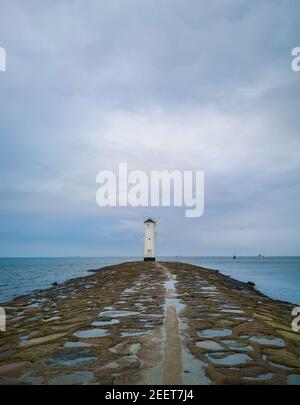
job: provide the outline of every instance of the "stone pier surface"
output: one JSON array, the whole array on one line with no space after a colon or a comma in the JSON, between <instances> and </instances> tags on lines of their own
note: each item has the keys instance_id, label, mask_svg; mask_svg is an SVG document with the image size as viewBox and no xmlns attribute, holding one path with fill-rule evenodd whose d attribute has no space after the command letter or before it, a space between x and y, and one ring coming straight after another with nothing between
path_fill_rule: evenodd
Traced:
<instances>
[{"instance_id":1,"label":"stone pier surface","mask_svg":"<svg viewBox=\"0 0 300 405\"><path fill-rule=\"evenodd\" d=\"M209 384L300 384L300 333L293 332L291 326L293 305L268 298L249 285L232 279L216 271L182 263L164 262L129 262L94 271L89 276L77 278L47 290L34 292L2 305L7 309L7 331L0 333L0 384Z\"/></svg>"}]
</instances>

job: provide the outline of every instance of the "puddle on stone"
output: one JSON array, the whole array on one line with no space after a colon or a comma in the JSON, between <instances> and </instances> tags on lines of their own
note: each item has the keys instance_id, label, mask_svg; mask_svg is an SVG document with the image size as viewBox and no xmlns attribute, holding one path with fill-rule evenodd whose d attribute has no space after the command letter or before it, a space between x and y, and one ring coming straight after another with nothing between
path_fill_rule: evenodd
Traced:
<instances>
[{"instance_id":1,"label":"puddle on stone","mask_svg":"<svg viewBox=\"0 0 300 405\"><path fill-rule=\"evenodd\" d=\"M130 345L129 350L132 355L137 355L137 354L140 349L141 345L140 343L134 343Z\"/></svg>"},{"instance_id":2,"label":"puddle on stone","mask_svg":"<svg viewBox=\"0 0 300 405\"><path fill-rule=\"evenodd\" d=\"M241 314L245 312L243 310L233 309L223 309L221 310L219 311L221 312L226 313Z\"/></svg>"},{"instance_id":3,"label":"puddle on stone","mask_svg":"<svg viewBox=\"0 0 300 405\"><path fill-rule=\"evenodd\" d=\"M164 282L165 289L168 290L175 290L175 286L176 282L175 278L172 278Z\"/></svg>"},{"instance_id":4,"label":"puddle on stone","mask_svg":"<svg viewBox=\"0 0 300 405\"><path fill-rule=\"evenodd\" d=\"M42 315L39 315L35 316L28 318L23 322L27 322L25 323L29 322L32 322L37 320L41 320L43 316Z\"/></svg>"},{"instance_id":5,"label":"puddle on stone","mask_svg":"<svg viewBox=\"0 0 300 405\"><path fill-rule=\"evenodd\" d=\"M49 380L48 383L50 385L64 385L81 384L85 385L86 384L90 384L94 382L95 381L95 377L93 373L88 371L77 371L72 373L66 374L62 374L54 377Z\"/></svg>"},{"instance_id":6,"label":"puddle on stone","mask_svg":"<svg viewBox=\"0 0 300 405\"><path fill-rule=\"evenodd\" d=\"M175 306L175 308L178 315L185 307L185 304L182 304L180 300L176 298L166 298L165 301L164 307L165 311L170 306Z\"/></svg>"},{"instance_id":7,"label":"puddle on stone","mask_svg":"<svg viewBox=\"0 0 300 405\"><path fill-rule=\"evenodd\" d=\"M33 303L24 307L24 309L33 309L41 307L39 306L41 305L37 302L35 303Z\"/></svg>"},{"instance_id":8,"label":"puddle on stone","mask_svg":"<svg viewBox=\"0 0 300 405\"><path fill-rule=\"evenodd\" d=\"M64 347L69 348L74 348L85 347L89 347L93 346L92 344L84 342L80 342L68 341L69 342L65 342Z\"/></svg>"},{"instance_id":9,"label":"puddle on stone","mask_svg":"<svg viewBox=\"0 0 300 405\"><path fill-rule=\"evenodd\" d=\"M197 293L204 296L204 297L209 296L209 297L213 297L217 296L220 297L221 292L215 291L201 291Z\"/></svg>"},{"instance_id":10,"label":"puddle on stone","mask_svg":"<svg viewBox=\"0 0 300 405\"><path fill-rule=\"evenodd\" d=\"M244 380L251 381L267 381L272 379L274 375L273 373L265 373L267 374L263 374L252 377L243 377Z\"/></svg>"},{"instance_id":11,"label":"puddle on stone","mask_svg":"<svg viewBox=\"0 0 300 405\"><path fill-rule=\"evenodd\" d=\"M150 332L148 331L131 330L129 330L121 332L121 337L125 337L138 336L143 336L148 334Z\"/></svg>"},{"instance_id":12,"label":"puddle on stone","mask_svg":"<svg viewBox=\"0 0 300 405\"><path fill-rule=\"evenodd\" d=\"M100 369L115 369L119 367L119 364L118 363L113 361L113 362L108 363L101 367Z\"/></svg>"},{"instance_id":13,"label":"puddle on stone","mask_svg":"<svg viewBox=\"0 0 300 405\"><path fill-rule=\"evenodd\" d=\"M61 317L59 316L52 316L54 317L43 319L42 318L42 322L45 322L46 323L61 319Z\"/></svg>"},{"instance_id":14,"label":"puddle on stone","mask_svg":"<svg viewBox=\"0 0 300 405\"><path fill-rule=\"evenodd\" d=\"M90 363L96 361L97 358L95 357L83 357L81 358L77 358L73 360L51 360L47 361L48 366L49 365L62 366L70 367L74 366L78 366Z\"/></svg>"},{"instance_id":15,"label":"puddle on stone","mask_svg":"<svg viewBox=\"0 0 300 405\"><path fill-rule=\"evenodd\" d=\"M243 364L251 360L253 360L246 354L241 354L237 353L226 355L223 351L222 353L210 354L206 354L206 356L209 360L215 364L222 365L228 365L232 366L234 365Z\"/></svg>"},{"instance_id":16,"label":"puddle on stone","mask_svg":"<svg viewBox=\"0 0 300 405\"><path fill-rule=\"evenodd\" d=\"M95 350L82 350L74 348L67 348L69 349L64 349L57 351L53 353L53 358L47 361L47 365L66 366L78 366L84 364L91 363L97 359Z\"/></svg>"},{"instance_id":17,"label":"puddle on stone","mask_svg":"<svg viewBox=\"0 0 300 405\"><path fill-rule=\"evenodd\" d=\"M234 350L251 351L253 351L253 348L245 343L236 341L237 340L222 340L222 344L223 343L229 348L227 349Z\"/></svg>"},{"instance_id":18,"label":"puddle on stone","mask_svg":"<svg viewBox=\"0 0 300 405\"><path fill-rule=\"evenodd\" d=\"M249 341L253 341L261 345L270 345L280 347L284 347L285 345L285 343L283 339L279 338L270 338L266 337L252 336Z\"/></svg>"},{"instance_id":19,"label":"puddle on stone","mask_svg":"<svg viewBox=\"0 0 300 405\"><path fill-rule=\"evenodd\" d=\"M223 347L218 343L211 340L203 340L205 341L196 342L195 346L198 348L205 349L212 351L218 351L223 350Z\"/></svg>"},{"instance_id":20,"label":"puddle on stone","mask_svg":"<svg viewBox=\"0 0 300 405\"><path fill-rule=\"evenodd\" d=\"M143 304L139 303L135 303L134 306L138 309L142 311L146 309L146 308Z\"/></svg>"},{"instance_id":21,"label":"puddle on stone","mask_svg":"<svg viewBox=\"0 0 300 405\"><path fill-rule=\"evenodd\" d=\"M221 328L210 328L212 329L207 329L200 331L197 332L200 337L210 338L217 337L222 337L229 336L232 334L232 330L231 329Z\"/></svg>"},{"instance_id":22,"label":"puddle on stone","mask_svg":"<svg viewBox=\"0 0 300 405\"><path fill-rule=\"evenodd\" d=\"M96 327L100 326L104 326L118 324L121 322L117 319L112 319L110 320L106 320L100 321L102 320L97 320L93 322L92 321L92 326L96 326Z\"/></svg>"},{"instance_id":23,"label":"puddle on stone","mask_svg":"<svg viewBox=\"0 0 300 405\"><path fill-rule=\"evenodd\" d=\"M139 301L142 302L153 302L154 299L150 297L148 298L139 298Z\"/></svg>"},{"instance_id":24,"label":"puddle on stone","mask_svg":"<svg viewBox=\"0 0 300 405\"><path fill-rule=\"evenodd\" d=\"M239 309L239 307L234 304L224 304L220 306L223 308L228 309Z\"/></svg>"},{"instance_id":25,"label":"puddle on stone","mask_svg":"<svg viewBox=\"0 0 300 405\"><path fill-rule=\"evenodd\" d=\"M74 333L74 337L75 336L79 338L95 338L107 336L109 334L107 330L106 329L94 328L93 329L83 330L78 331Z\"/></svg>"},{"instance_id":26,"label":"puddle on stone","mask_svg":"<svg viewBox=\"0 0 300 405\"><path fill-rule=\"evenodd\" d=\"M140 315L140 312L124 310L106 310L108 311L101 312L99 315L99 317L107 317L114 318L131 316L136 315Z\"/></svg>"},{"instance_id":27,"label":"puddle on stone","mask_svg":"<svg viewBox=\"0 0 300 405\"><path fill-rule=\"evenodd\" d=\"M124 295L125 295L129 293L129 294L132 293L136 292L136 291L135 287L133 287L125 289L123 293L121 294Z\"/></svg>"},{"instance_id":28,"label":"puddle on stone","mask_svg":"<svg viewBox=\"0 0 300 405\"><path fill-rule=\"evenodd\" d=\"M185 346L182 346L182 372L181 376L182 380L182 384L188 384L207 385L211 383L211 380L206 376L205 371L207 364L202 361L194 356Z\"/></svg>"}]
</instances>

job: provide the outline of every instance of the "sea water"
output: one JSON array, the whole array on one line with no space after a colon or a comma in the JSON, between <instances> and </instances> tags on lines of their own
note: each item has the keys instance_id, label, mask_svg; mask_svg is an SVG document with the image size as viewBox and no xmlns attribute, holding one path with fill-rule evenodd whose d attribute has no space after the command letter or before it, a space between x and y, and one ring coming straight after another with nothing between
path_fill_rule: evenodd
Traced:
<instances>
[{"instance_id":1,"label":"sea water","mask_svg":"<svg viewBox=\"0 0 300 405\"><path fill-rule=\"evenodd\" d=\"M66 258L0 258L0 302L4 302L37 289L50 288L53 282L61 283L69 279L90 274L87 270L104 268L103 267L128 261L141 260L137 257L107 257L97 258L70 257ZM235 259L231 257L177 257L162 257L157 259L167 261L179 261L217 270L236 279L247 282L251 281L256 284L256 288L272 298L287 301L300 305L300 257L242 257Z\"/></svg>"},{"instance_id":2,"label":"sea water","mask_svg":"<svg viewBox=\"0 0 300 405\"><path fill-rule=\"evenodd\" d=\"M237 260L230 257L177 257L176 260L193 264L204 267L218 270L222 273L244 282L251 281L255 283L257 289L272 298L290 302L296 304L300 305L300 257L281 257L237 257Z\"/></svg>"},{"instance_id":3,"label":"sea water","mask_svg":"<svg viewBox=\"0 0 300 405\"><path fill-rule=\"evenodd\" d=\"M35 290L49 288L54 282L61 283L69 279L92 274L87 270L102 268L111 265L121 263L127 261L138 260L138 258L118 257L87 258L79 257L67 257L65 258L0 258L0 302L4 302L12 299L18 296L26 294Z\"/></svg>"}]
</instances>

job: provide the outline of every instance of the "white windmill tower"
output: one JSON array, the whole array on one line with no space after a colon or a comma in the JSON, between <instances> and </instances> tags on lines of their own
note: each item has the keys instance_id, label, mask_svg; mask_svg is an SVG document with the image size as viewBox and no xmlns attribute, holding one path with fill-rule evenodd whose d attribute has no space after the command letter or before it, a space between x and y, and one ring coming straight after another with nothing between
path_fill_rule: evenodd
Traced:
<instances>
[{"instance_id":1,"label":"white windmill tower","mask_svg":"<svg viewBox=\"0 0 300 405\"><path fill-rule=\"evenodd\" d=\"M156 231L156 227L159 222L154 220L150 218L148 218L148 219L144 221L144 237L143 235L144 243L144 261L155 261L155 253Z\"/></svg>"}]
</instances>

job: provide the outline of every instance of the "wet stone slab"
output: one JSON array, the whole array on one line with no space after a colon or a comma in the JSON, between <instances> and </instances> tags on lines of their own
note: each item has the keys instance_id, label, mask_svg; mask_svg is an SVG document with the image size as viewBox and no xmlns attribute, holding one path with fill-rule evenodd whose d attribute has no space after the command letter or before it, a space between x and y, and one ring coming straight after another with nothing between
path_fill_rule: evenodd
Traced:
<instances>
[{"instance_id":1,"label":"wet stone slab","mask_svg":"<svg viewBox=\"0 0 300 405\"><path fill-rule=\"evenodd\" d=\"M221 353L211 354L206 354L206 357L213 363L219 365L224 365L228 366L239 365L243 364L252 360L247 354L234 353L226 355L226 353L224 352L219 352Z\"/></svg>"},{"instance_id":2,"label":"wet stone slab","mask_svg":"<svg viewBox=\"0 0 300 405\"><path fill-rule=\"evenodd\" d=\"M250 339L250 341L257 343L261 345L271 346L284 347L285 345L285 344L284 340L280 338L259 336L252 336Z\"/></svg>"},{"instance_id":3,"label":"wet stone slab","mask_svg":"<svg viewBox=\"0 0 300 405\"><path fill-rule=\"evenodd\" d=\"M56 366L77 366L93 362L97 360L97 352L92 350L83 350L76 348L67 348L60 350L53 353L53 357L46 363L51 366L55 365Z\"/></svg>"},{"instance_id":4,"label":"wet stone slab","mask_svg":"<svg viewBox=\"0 0 300 405\"><path fill-rule=\"evenodd\" d=\"M75 337L84 339L104 337L110 334L109 333L106 329L95 328L91 328L93 329L82 330L75 332L74 335Z\"/></svg>"},{"instance_id":5,"label":"wet stone slab","mask_svg":"<svg viewBox=\"0 0 300 405\"><path fill-rule=\"evenodd\" d=\"M112 325L119 324L120 322L120 320L116 319L110 319L102 318L104 319L99 319L93 322L92 325L93 326L98 327Z\"/></svg>"},{"instance_id":6,"label":"wet stone slab","mask_svg":"<svg viewBox=\"0 0 300 405\"><path fill-rule=\"evenodd\" d=\"M114 318L127 317L136 315L140 315L140 312L125 310L108 310L103 312L102 312L98 315L101 317L109 317Z\"/></svg>"},{"instance_id":7,"label":"wet stone slab","mask_svg":"<svg viewBox=\"0 0 300 405\"><path fill-rule=\"evenodd\" d=\"M211 351L219 351L224 349L225 348L218 343L211 340L203 340L205 341L196 342L196 347L198 348L205 349Z\"/></svg>"},{"instance_id":8,"label":"wet stone slab","mask_svg":"<svg viewBox=\"0 0 300 405\"><path fill-rule=\"evenodd\" d=\"M232 330L227 328L209 328L211 329L207 329L199 331L198 330L198 335L199 337L208 338L222 337L229 336L232 334Z\"/></svg>"}]
</instances>

